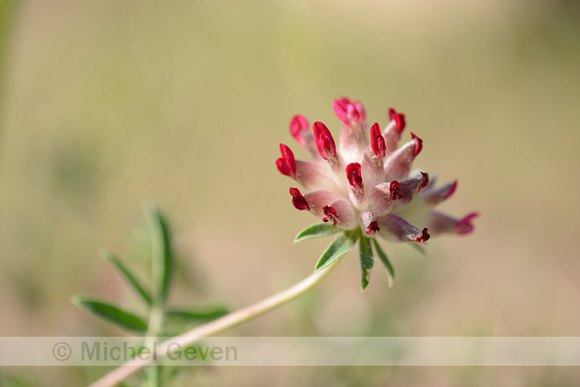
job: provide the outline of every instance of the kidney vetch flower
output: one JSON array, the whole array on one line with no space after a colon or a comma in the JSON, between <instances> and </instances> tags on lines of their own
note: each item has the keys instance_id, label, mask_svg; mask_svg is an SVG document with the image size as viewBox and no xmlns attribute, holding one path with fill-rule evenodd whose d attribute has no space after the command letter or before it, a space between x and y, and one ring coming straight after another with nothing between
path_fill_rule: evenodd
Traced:
<instances>
[{"instance_id":1,"label":"kidney vetch flower","mask_svg":"<svg viewBox=\"0 0 580 387\"><path fill-rule=\"evenodd\" d=\"M311 161L296 160L290 148L280 143L281 157L275 161L279 172L295 180L304 190L291 186L292 203L296 209L310 212L325 222L311 227L298 234L297 240L329 235L344 231L327 249L316 265L318 270L327 266L341 256L359 240L363 290L368 283L369 272L373 265L371 240L380 258L394 276L392 266L376 241L376 236L395 242L425 243L432 236L444 233L467 234L473 230L472 220L479 214L472 213L458 219L433 210L436 205L450 197L457 189L457 181L437 186L425 171L411 171L413 161L423 148L423 141L411 131L411 140L399 147L399 143L406 125L405 115L391 108L388 113L389 122L382 131L377 122L367 130L366 113L360 101L351 102L347 97L333 101L334 114L343 122L337 148L334 138L326 125L321 122L315 122L310 133L308 121L300 114L290 120L290 132L294 138L310 155Z\"/></svg>"}]
</instances>

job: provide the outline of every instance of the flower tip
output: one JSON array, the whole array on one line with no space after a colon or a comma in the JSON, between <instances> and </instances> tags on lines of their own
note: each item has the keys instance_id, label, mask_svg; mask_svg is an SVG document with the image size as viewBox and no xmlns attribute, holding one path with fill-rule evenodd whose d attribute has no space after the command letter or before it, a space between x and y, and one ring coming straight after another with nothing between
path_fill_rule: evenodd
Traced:
<instances>
[{"instance_id":1,"label":"flower tip","mask_svg":"<svg viewBox=\"0 0 580 387\"><path fill-rule=\"evenodd\" d=\"M376 123L371 126L370 131L371 144L371 148L373 152L377 157L380 161L385 156L386 152L386 147L385 140L381 132L380 125Z\"/></svg>"},{"instance_id":2,"label":"flower tip","mask_svg":"<svg viewBox=\"0 0 580 387\"><path fill-rule=\"evenodd\" d=\"M360 119L364 121L366 120L366 113L364 107L360 101L355 101L353 104L355 107L358 113Z\"/></svg>"},{"instance_id":3,"label":"flower tip","mask_svg":"<svg viewBox=\"0 0 580 387\"><path fill-rule=\"evenodd\" d=\"M363 188L363 182L361 174L361 165L358 163L352 163L347 165L346 170L347 178L350 184L355 190L359 190Z\"/></svg>"},{"instance_id":4,"label":"flower tip","mask_svg":"<svg viewBox=\"0 0 580 387\"><path fill-rule=\"evenodd\" d=\"M290 148L283 144L280 144L280 151L282 156L276 160L276 164L278 171L282 174L290 177L296 180L296 164L295 159L293 153Z\"/></svg>"},{"instance_id":5,"label":"flower tip","mask_svg":"<svg viewBox=\"0 0 580 387\"><path fill-rule=\"evenodd\" d=\"M427 228L423 228L421 235L413 239L414 241L419 243L423 243L429 240L430 238L430 236Z\"/></svg>"},{"instance_id":6,"label":"flower tip","mask_svg":"<svg viewBox=\"0 0 580 387\"><path fill-rule=\"evenodd\" d=\"M290 130L291 134L300 145L304 147L304 142L302 138L302 133L309 130L309 126L308 122L304 116L300 115L296 115L291 119L290 124Z\"/></svg>"},{"instance_id":7,"label":"flower tip","mask_svg":"<svg viewBox=\"0 0 580 387\"><path fill-rule=\"evenodd\" d=\"M283 175L293 177L292 174L291 170L288 167L283 158L278 158L276 161L276 166L279 172Z\"/></svg>"},{"instance_id":8,"label":"flower tip","mask_svg":"<svg viewBox=\"0 0 580 387\"><path fill-rule=\"evenodd\" d=\"M389 114L388 112L389 120L393 121L393 119L396 123L396 127L399 134L401 134L404 129L405 129L406 125L405 114L401 113L397 113L396 109L390 108L389 109Z\"/></svg>"},{"instance_id":9,"label":"flower tip","mask_svg":"<svg viewBox=\"0 0 580 387\"><path fill-rule=\"evenodd\" d=\"M350 102L347 106L347 116L348 120L352 123L358 123L358 122L360 118L359 113L355 106L351 103Z\"/></svg>"},{"instance_id":10,"label":"flower tip","mask_svg":"<svg viewBox=\"0 0 580 387\"><path fill-rule=\"evenodd\" d=\"M365 233L369 235L373 235L380 230L380 228L377 221L375 220L373 220L368 226L366 230L365 229Z\"/></svg>"},{"instance_id":11,"label":"flower tip","mask_svg":"<svg viewBox=\"0 0 580 387\"><path fill-rule=\"evenodd\" d=\"M349 124L348 121L348 115L347 113L348 107L351 103L349 99L345 97L342 97L342 98L334 100L333 103L333 109L336 115L341 121L347 125Z\"/></svg>"},{"instance_id":12,"label":"flower tip","mask_svg":"<svg viewBox=\"0 0 580 387\"><path fill-rule=\"evenodd\" d=\"M313 131L317 148L322 158L326 160L332 159L336 159L336 146L332 135L326 126L321 122L318 121L313 124Z\"/></svg>"},{"instance_id":13,"label":"flower tip","mask_svg":"<svg viewBox=\"0 0 580 387\"><path fill-rule=\"evenodd\" d=\"M390 193L390 200L392 201L403 198L403 196L400 192L400 184L398 181L394 180L390 183L389 191Z\"/></svg>"},{"instance_id":14,"label":"flower tip","mask_svg":"<svg viewBox=\"0 0 580 387\"><path fill-rule=\"evenodd\" d=\"M474 227L471 223L472 220L480 216L480 212L474 212L469 214L462 219L457 222L453 228L456 233L462 235L468 234L472 232L474 228Z\"/></svg>"},{"instance_id":15,"label":"flower tip","mask_svg":"<svg viewBox=\"0 0 580 387\"><path fill-rule=\"evenodd\" d=\"M449 186L448 191L443 198L443 200L447 199L448 198L456 191L457 187L458 181L456 180Z\"/></svg>"},{"instance_id":16,"label":"flower tip","mask_svg":"<svg viewBox=\"0 0 580 387\"><path fill-rule=\"evenodd\" d=\"M422 147L423 140L418 137L412 132L411 133L412 139L413 139L417 141L415 145L414 156L417 156L420 152L421 151L423 146Z\"/></svg>"},{"instance_id":17,"label":"flower tip","mask_svg":"<svg viewBox=\"0 0 580 387\"><path fill-rule=\"evenodd\" d=\"M291 187L289 191L292 197L292 203L295 208L302 211L303 210L310 210L310 208L306 200L299 190L299 189Z\"/></svg>"},{"instance_id":18,"label":"flower tip","mask_svg":"<svg viewBox=\"0 0 580 387\"><path fill-rule=\"evenodd\" d=\"M325 218L322 219L324 223L331 221L332 221L334 226L336 226L337 225L339 220L338 217L336 210L331 206L326 206L322 208L325 215Z\"/></svg>"},{"instance_id":19,"label":"flower tip","mask_svg":"<svg viewBox=\"0 0 580 387\"><path fill-rule=\"evenodd\" d=\"M422 172L421 171L422 179L417 191L419 192L420 191L429 185L429 177L428 173Z\"/></svg>"},{"instance_id":20,"label":"flower tip","mask_svg":"<svg viewBox=\"0 0 580 387\"><path fill-rule=\"evenodd\" d=\"M358 125L361 121L364 124L366 118L366 114L363 106L359 101L351 102L347 97L343 97L333 101L333 109L336 115L346 126L350 128L358 131Z\"/></svg>"}]
</instances>

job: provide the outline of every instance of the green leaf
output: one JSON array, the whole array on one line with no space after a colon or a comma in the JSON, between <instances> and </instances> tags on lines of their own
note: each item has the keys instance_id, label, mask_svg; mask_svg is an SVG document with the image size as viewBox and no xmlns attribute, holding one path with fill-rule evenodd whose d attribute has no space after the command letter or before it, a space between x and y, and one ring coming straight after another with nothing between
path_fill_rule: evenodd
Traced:
<instances>
[{"instance_id":1,"label":"green leaf","mask_svg":"<svg viewBox=\"0 0 580 387\"><path fill-rule=\"evenodd\" d=\"M368 286L369 282L370 272L373 266L374 261L370 239L362 235L359 240L359 253L361 269L361 290L363 290Z\"/></svg>"},{"instance_id":2,"label":"green leaf","mask_svg":"<svg viewBox=\"0 0 580 387\"><path fill-rule=\"evenodd\" d=\"M73 296L72 301L74 304L90 312L123 328L140 333L147 331L147 323L140 317L130 312L124 310L118 307L103 301L96 300L79 296Z\"/></svg>"},{"instance_id":3,"label":"green leaf","mask_svg":"<svg viewBox=\"0 0 580 387\"><path fill-rule=\"evenodd\" d=\"M153 304L164 304L167 295L170 283L172 267L172 257L170 245L170 236L167 225L154 203L151 203L144 206L145 217L150 234L152 261L152 276Z\"/></svg>"},{"instance_id":4,"label":"green leaf","mask_svg":"<svg viewBox=\"0 0 580 387\"><path fill-rule=\"evenodd\" d=\"M426 251L424 247L420 244L416 242L409 242L410 246L417 250L419 252L424 256L426 257L428 256Z\"/></svg>"},{"instance_id":5,"label":"green leaf","mask_svg":"<svg viewBox=\"0 0 580 387\"><path fill-rule=\"evenodd\" d=\"M315 267L315 271L325 268L338 259L351 249L353 248L356 242L360 235L359 228L351 231L345 231L341 234L329 245L320 258L317 263Z\"/></svg>"},{"instance_id":6,"label":"green leaf","mask_svg":"<svg viewBox=\"0 0 580 387\"><path fill-rule=\"evenodd\" d=\"M309 239L324 237L332 235L344 231L340 228L329 223L322 223L310 226L300 232L295 238L294 243Z\"/></svg>"},{"instance_id":7,"label":"green leaf","mask_svg":"<svg viewBox=\"0 0 580 387\"><path fill-rule=\"evenodd\" d=\"M389 286L393 286L393 284L395 277L395 273L394 269L387 256L382 249L376 239L373 239L374 248L379 256L380 259L385 266L388 272L389 276Z\"/></svg>"},{"instance_id":8,"label":"green leaf","mask_svg":"<svg viewBox=\"0 0 580 387\"><path fill-rule=\"evenodd\" d=\"M180 318L188 320L197 321L204 321L213 320L228 314L229 312L226 308L220 307L216 307L212 308L205 308L182 310L170 310L167 312L167 316L172 317Z\"/></svg>"},{"instance_id":9,"label":"green leaf","mask_svg":"<svg viewBox=\"0 0 580 387\"><path fill-rule=\"evenodd\" d=\"M140 282L132 272L114 255L106 249L102 249L99 254L103 258L112 264L121 276L137 293L148 305L152 305L152 299L150 293L144 289Z\"/></svg>"}]
</instances>

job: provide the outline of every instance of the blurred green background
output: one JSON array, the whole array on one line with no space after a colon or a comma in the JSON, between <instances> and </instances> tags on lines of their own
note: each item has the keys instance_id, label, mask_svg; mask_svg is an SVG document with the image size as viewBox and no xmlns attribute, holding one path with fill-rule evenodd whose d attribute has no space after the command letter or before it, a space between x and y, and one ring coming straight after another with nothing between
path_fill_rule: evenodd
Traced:
<instances>
[{"instance_id":1,"label":"blurred green background","mask_svg":"<svg viewBox=\"0 0 580 387\"><path fill-rule=\"evenodd\" d=\"M580 255L577 247L580 152L580 8L574 0L398 1L66 1L2 3L2 89L0 127L0 330L1 336L70 336L123 334L74 307L68 299L74 293L94 294L133 307L136 301L96 252L103 245L128 259L133 266L144 266L138 245L142 231L141 202L153 197L172 223L181 264L174 302L184 304L220 302L235 310L308 276L327 239L291 244L296 232L317 220L292 208L287 190L291 182L275 169L279 141L292 146L298 158L305 158L288 133L288 121L294 113L325 122L337 135L340 125L332 110L332 100L345 95L364 102L370 121L385 124L389 106L407 113L408 127L424 140L424 149L414 165L445 181L459 179L458 192L442 209L457 216L481 210L474 235L462 238L444 237L430 241L428 259L406 246L383 244L397 269L396 285L389 289L384 271L377 265L367 290L361 295L357 257L351 252L334 274L310 295L227 334L250 336L580 336ZM175 385L226 386L234 385L433 386L579 386L580 369L519 367L283 368L231 367L187 370L180 375ZM82 385L107 371L100 368L17 369L0 369L0 385Z\"/></svg>"}]
</instances>

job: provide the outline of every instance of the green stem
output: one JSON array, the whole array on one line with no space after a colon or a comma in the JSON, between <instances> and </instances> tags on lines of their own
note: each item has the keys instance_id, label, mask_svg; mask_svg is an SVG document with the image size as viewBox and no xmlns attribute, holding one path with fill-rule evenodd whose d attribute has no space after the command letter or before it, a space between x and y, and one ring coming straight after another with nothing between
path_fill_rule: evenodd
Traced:
<instances>
[{"instance_id":1,"label":"green stem","mask_svg":"<svg viewBox=\"0 0 580 387\"><path fill-rule=\"evenodd\" d=\"M169 348L182 348L192 344L205 337L213 336L226 330L237 326L254 319L291 301L304 294L310 290L331 272L337 266L336 262L324 269L315 272L300 282L287 289L249 306L191 330L181 335L168 340L160 344L157 349L155 358L159 360L170 354ZM108 387L113 386L137 371L150 364L152 360L143 360L138 358L134 358L111 372L95 382L89 387Z\"/></svg>"},{"instance_id":2,"label":"green stem","mask_svg":"<svg viewBox=\"0 0 580 387\"><path fill-rule=\"evenodd\" d=\"M153 305L150 311L149 321L147 333L145 340L145 346L154 350L156 342L161 330L163 323L164 313L162 308L156 305ZM158 387L160 384L160 374L161 370L159 366L153 365L147 369L147 375L146 386L151 387Z\"/></svg>"},{"instance_id":3,"label":"green stem","mask_svg":"<svg viewBox=\"0 0 580 387\"><path fill-rule=\"evenodd\" d=\"M145 340L145 346L151 350L151 352L155 350L162 330L165 311L165 301L167 289L167 275L170 270L170 261L171 255L169 251L169 247L170 243L165 224L157 208L154 203L149 203L144 209L147 224L150 232L151 250L151 257L152 297L152 305L150 310L148 328ZM153 364L148 367L146 380L143 386L152 387L159 387L161 379L161 367L157 364Z\"/></svg>"}]
</instances>

